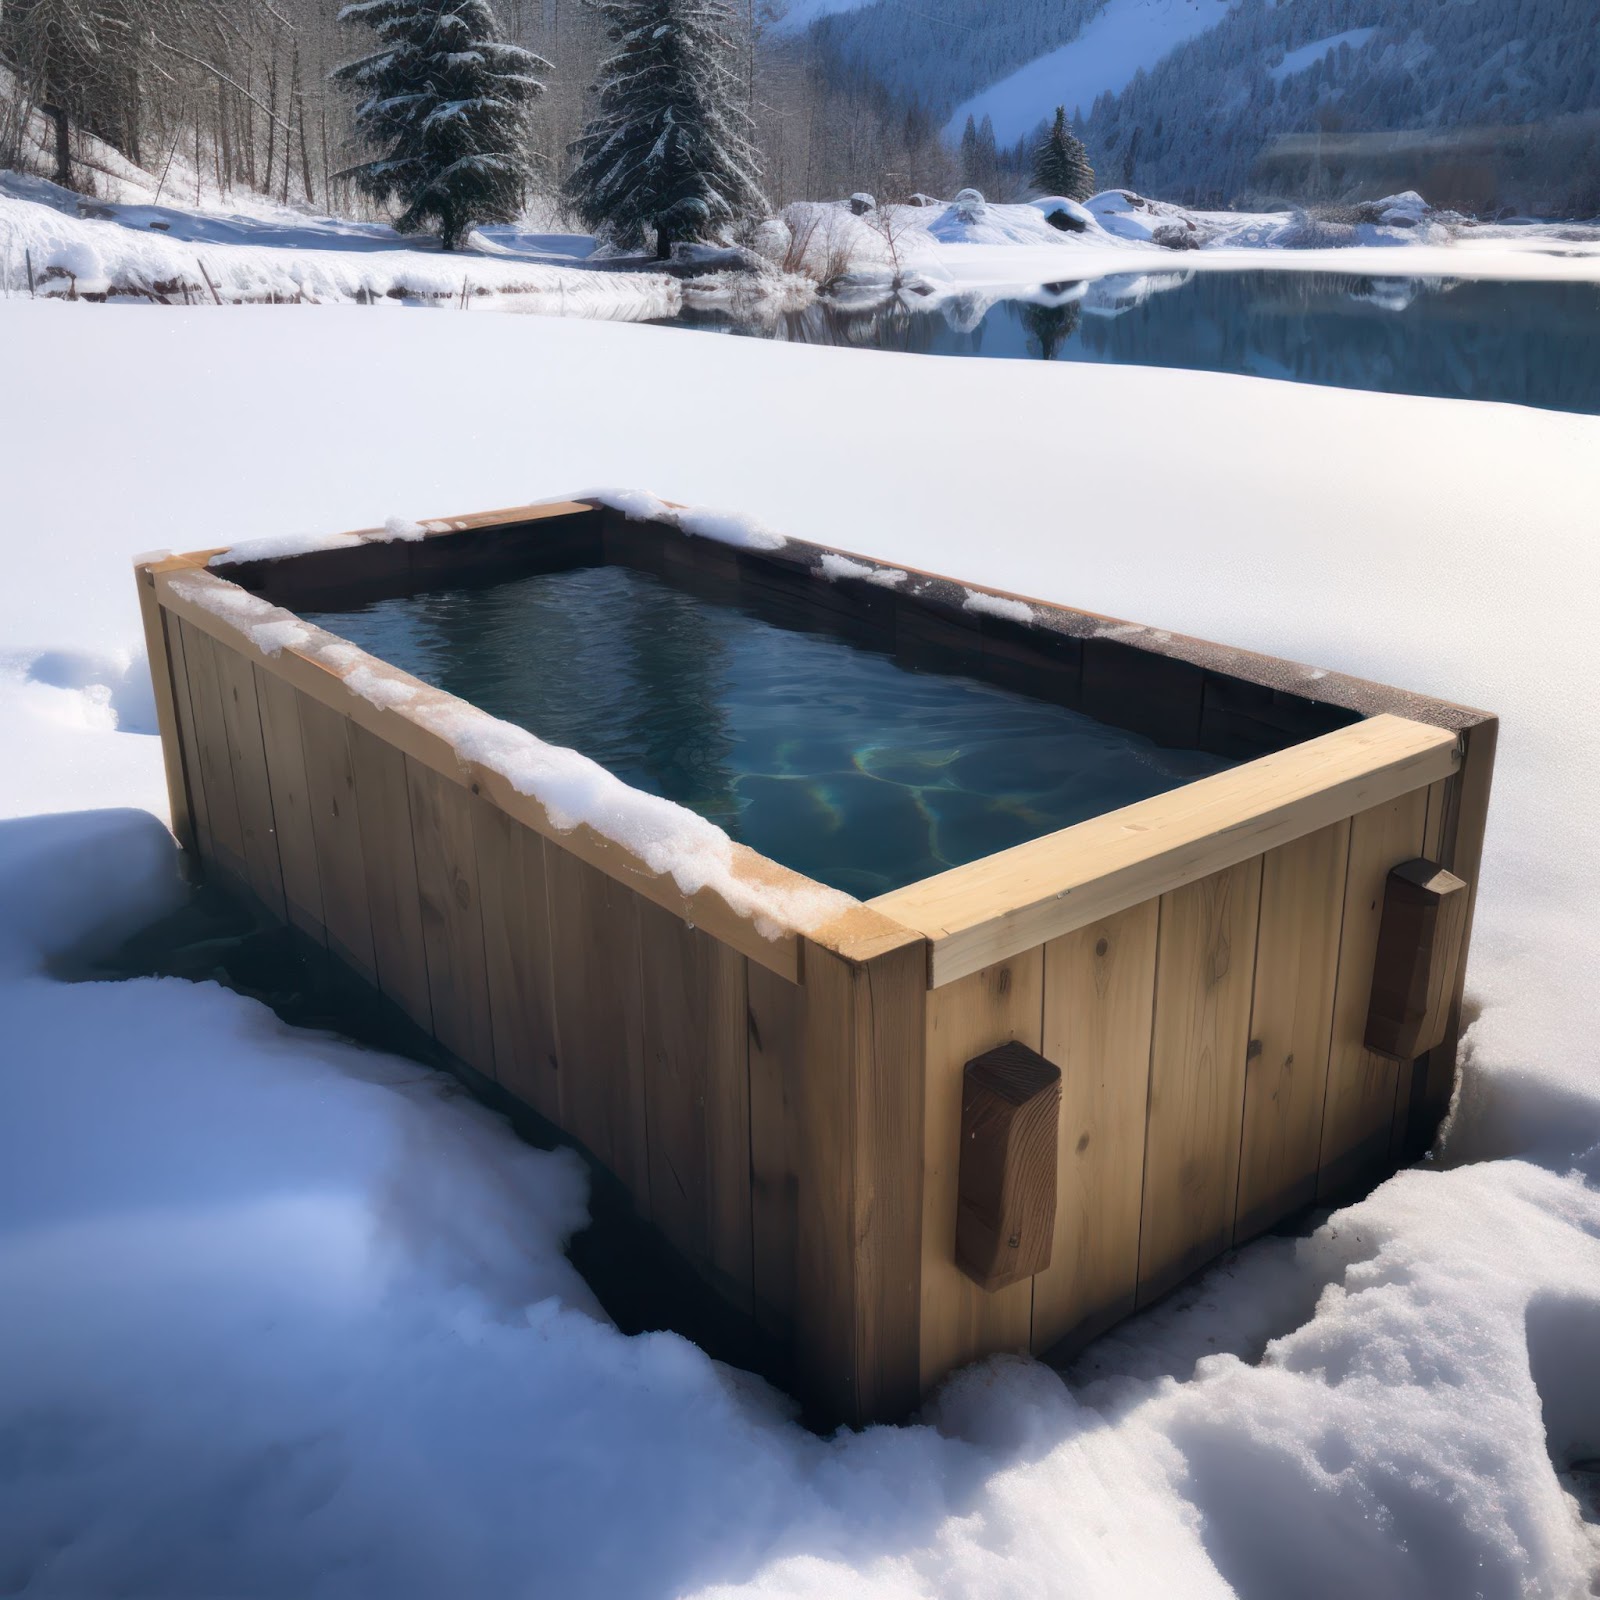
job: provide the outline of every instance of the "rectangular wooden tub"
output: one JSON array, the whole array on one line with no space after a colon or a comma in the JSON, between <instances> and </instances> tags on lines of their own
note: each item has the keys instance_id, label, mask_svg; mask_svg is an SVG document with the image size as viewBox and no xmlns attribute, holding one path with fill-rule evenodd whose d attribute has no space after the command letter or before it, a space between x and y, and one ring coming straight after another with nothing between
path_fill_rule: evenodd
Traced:
<instances>
[{"instance_id":1,"label":"rectangular wooden tub","mask_svg":"<svg viewBox=\"0 0 1600 1600\"><path fill-rule=\"evenodd\" d=\"M598 503L574 502L450 520L407 542L377 531L308 553L208 568L211 551L138 566L176 834L220 882L329 948L466 1065L558 1126L618 1177L638 1209L721 1296L791 1347L812 1415L857 1423L903 1416L952 1368L992 1351L1071 1349L1162 1294L1224 1251L1308 1204L1347 1198L1427 1148L1451 1095L1468 937L1498 726L1485 714L1357 680L913 573L792 540L756 550L689 535L671 509L637 521ZM838 630L916 663L958 670L1062 702L1165 742L1244 759L1233 769L802 926L775 926L769 907L803 903L805 881L737 845L728 858L738 893L680 885L590 825L565 831L491 759L466 761L440 729L451 699L307 626L282 607L337 607L467 574L490 576L623 562Z\"/></svg>"}]
</instances>

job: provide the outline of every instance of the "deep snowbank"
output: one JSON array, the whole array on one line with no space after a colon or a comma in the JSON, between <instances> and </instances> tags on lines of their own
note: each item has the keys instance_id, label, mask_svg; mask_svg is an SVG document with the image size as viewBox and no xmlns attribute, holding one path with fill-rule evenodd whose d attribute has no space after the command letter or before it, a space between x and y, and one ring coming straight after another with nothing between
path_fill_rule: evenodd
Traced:
<instances>
[{"instance_id":1,"label":"deep snowbank","mask_svg":"<svg viewBox=\"0 0 1600 1600\"><path fill-rule=\"evenodd\" d=\"M86 200L41 180L0 173L0 296L105 299L166 304L332 304L477 306L575 316L640 320L674 315L682 306L681 284L660 274L588 271L569 264L587 255L594 242L496 229L473 237L481 248L453 256L384 227L278 210L266 218L153 205Z\"/></svg>"},{"instance_id":2,"label":"deep snowbank","mask_svg":"<svg viewBox=\"0 0 1600 1600\"><path fill-rule=\"evenodd\" d=\"M1592 1361L1600 1324L1600 1098L1593 1024L1600 866L1586 839L1600 756L1574 708L1600 668L1593 476L1600 419L1144 370L907 358L541 319L371 318L347 309L150 315L0 303L13 400L0 427L10 580L0 595L0 814L160 804L159 753L131 667L140 634L127 562L135 551L454 514L612 481L740 510L796 535L1476 701L1506 717L1474 967L1467 1084L1441 1167L1404 1174L1305 1241L1267 1240L1095 1348L1067 1387L1038 1365L1001 1361L956 1379L923 1426L818 1442L785 1422L780 1404L673 1338L621 1339L559 1255L582 1210L573 1164L525 1149L428 1073L283 1028L259 1007L213 987L161 982L67 988L38 975L41 954L171 895L171 845L129 811L1 822L0 1281L10 1315L0 1318L0 1586L39 1592L652 1596L704 1590L796 1595L1571 1596L1587 1588L1600 1548L1555 1469L1600 1453ZM85 372L118 426L96 431L96 472L62 458L58 419L82 414ZM418 410L416 379L474 405Z\"/></svg>"}]
</instances>

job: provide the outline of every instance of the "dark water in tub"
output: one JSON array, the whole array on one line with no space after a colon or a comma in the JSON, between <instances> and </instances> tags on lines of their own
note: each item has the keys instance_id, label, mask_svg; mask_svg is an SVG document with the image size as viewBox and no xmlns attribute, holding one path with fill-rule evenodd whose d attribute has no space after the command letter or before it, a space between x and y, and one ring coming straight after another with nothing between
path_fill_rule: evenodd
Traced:
<instances>
[{"instance_id":1,"label":"dark water in tub","mask_svg":"<svg viewBox=\"0 0 1600 1600\"><path fill-rule=\"evenodd\" d=\"M629 568L601 567L532 576L487 588L440 591L380 601L350 612L312 614L321 625L419 677L555 744L578 749L634 786L688 806L755 850L822 882L867 898L1221 770L1232 762L1197 752L1173 751L1075 712L960 676L916 670L837 637L782 627L730 604L707 600Z\"/></svg>"}]
</instances>

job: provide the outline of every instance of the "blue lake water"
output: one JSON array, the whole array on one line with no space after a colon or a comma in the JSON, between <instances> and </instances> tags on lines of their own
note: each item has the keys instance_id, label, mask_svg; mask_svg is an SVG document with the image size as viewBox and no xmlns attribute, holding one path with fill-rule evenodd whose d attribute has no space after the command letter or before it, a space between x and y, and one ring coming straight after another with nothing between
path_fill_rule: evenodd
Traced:
<instances>
[{"instance_id":1,"label":"blue lake water","mask_svg":"<svg viewBox=\"0 0 1600 1600\"><path fill-rule=\"evenodd\" d=\"M778 625L732 604L701 598L629 568L602 567L529 577L486 588L432 591L337 613L309 613L318 623L405 670L557 745L578 749L636 787L684 804L756 850L814 879L867 898L1229 767L1221 757L1167 749L1067 709L959 676L916 670L837 637Z\"/></svg>"},{"instance_id":2,"label":"blue lake water","mask_svg":"<svg viewBox=\"0 0 1600 1600\"><path fill-rule=\"evenodd\" d=\"M1371 278L1296 271L1178 272L1044 286L1021 299L961 298L927 310L911 298L886 308L858 312L824 302L776 318L732 313L685 312L674 325L772 339L951 356L1147 365L1254 375L1375 391L1514 403L1600 415L1600 284Z\"/></svg>"}]
</instances>

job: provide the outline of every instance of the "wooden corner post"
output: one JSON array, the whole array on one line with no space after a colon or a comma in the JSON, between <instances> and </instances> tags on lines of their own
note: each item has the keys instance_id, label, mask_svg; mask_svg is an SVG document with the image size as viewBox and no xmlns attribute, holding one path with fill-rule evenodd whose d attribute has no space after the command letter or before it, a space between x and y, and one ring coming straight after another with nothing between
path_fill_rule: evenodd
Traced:
<instances>
[{"instance_id":1,"label":"wooden corner post","mask_svg":"<svg viewBox=\"0 0 1600 1600\"><path fill-rule=\"evenodd\" d=\"M804 1059L799 1096L796 1339L802 1385L817 1420L858 1426L905 1417L920 1401L919 1365L925 1029L928 953L923 937L887 925L881 935L853 946L806 942L803 955Z\"/></svg>"},{"instance_id":2,"label":"wooden corner post","mask_svg":"<svg viewBox=\"0 0 1600 1600\"><path fill-rule=\"evenodd\" d=\"M185 852L195 855L197 841L177 719L173 667L165 613L158 600L155 577L157 562L140 562L134 568L163 757L173 833Z\"/></svg>"},{"instance_id":3,"label":"wooden corner post","mask_svg":"<svg viewBox=\"0 0 1600 1600\"><path fill-rule=\"evenodd\" d=\"M1499 731L1498 718L1487 717L1462 732L1462 761L1457 775L1448 786L1436 860L1467 885L1465 919L1460 935L1463 949L1470 947L1477 901ZM1413 1160L1430 1148L1451 1105L1460 1037L1467 964L1464 959L1456 964L1444 1039L1413 1063L1410 1094L1403 1134L1403 1154Z\"/></svg>"}]
</instances>

